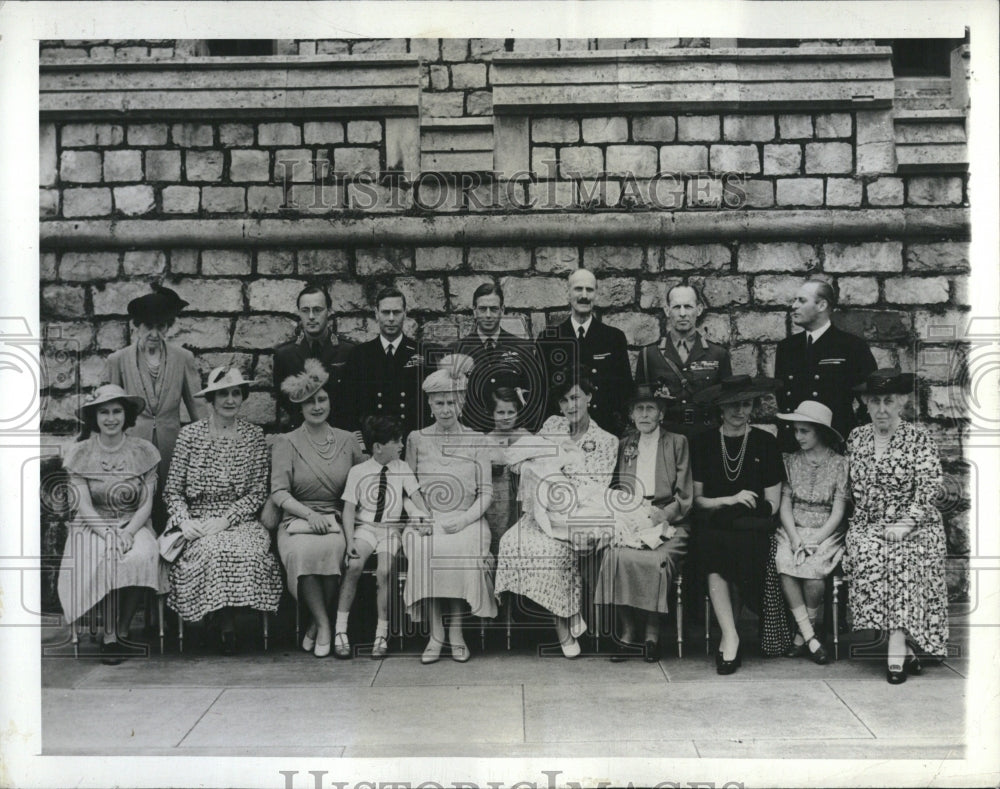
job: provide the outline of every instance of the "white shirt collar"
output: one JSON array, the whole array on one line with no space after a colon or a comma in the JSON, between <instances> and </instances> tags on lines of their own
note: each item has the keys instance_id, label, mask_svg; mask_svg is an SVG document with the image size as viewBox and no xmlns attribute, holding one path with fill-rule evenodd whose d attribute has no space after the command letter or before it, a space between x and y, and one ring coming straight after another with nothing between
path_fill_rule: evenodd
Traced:
<instances>
[{"instance_id":1,"label":"white shirt collar","mask_svg":"<svg viewBox=\"0 0 1000 789\"><path fill-rule=\"evenodd\" d=\"M499 344L500 332L499 327L494 334L490 335L486 335L477 329L477 334L479 338L480 342L484 343L490 340L492 340L495 344Z\"/></svg>"},{"instance_id":2,"label":"white shirt collar","mask_svg":"<svg viewBox=\"0 0 1000 789\"><path fill-rule=\"evenodd\" d=\"M589 333L589 329L593 320L592 314L584 323L577 322L575 316L571 316L571 320L574 335L579 335L579 330L582 326L585 336Z\"/></svg>"},{"instance_id":3,"label":"white shirt collar","mask_svg":"<svg viewBox=\"0 0 1000 789\"><path fill-rule=\"evenodd\" d=\"M812 337L812 342L815 343L827 330L831 325L829 321L825 325L820 328L808 332L806 333Z\"/></svg>"},{"instance_id":4,"label":"white shirt collar","mask_svg":"<svg viewBox=\"0 0 1000 789\"><path fill-rule=\"evenodd\" d=\"M380 333L379 338L382 344L383 352L386 352L389 346L392 346L394 355L398 350L403 338L402 334L398 335L395 340L391 341L386 340Z\"/></svg>"}]
</instances>

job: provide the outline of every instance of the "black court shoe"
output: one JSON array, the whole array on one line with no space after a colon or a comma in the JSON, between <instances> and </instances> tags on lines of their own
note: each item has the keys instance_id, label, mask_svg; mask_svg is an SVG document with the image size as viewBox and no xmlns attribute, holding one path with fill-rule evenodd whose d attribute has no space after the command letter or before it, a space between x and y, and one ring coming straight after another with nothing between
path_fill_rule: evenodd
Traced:
<instances>
[{"instance_id":1,"label":"black court shoe","mask_svg":"<svg viewBox=\"0 0 1000 789\"><path fill-rule=\"evenodd\" d=\"M814 637L815 638L810 640L816 640L819 645L815 651L810 650L807 644L807 653L811 660L818 665L825 665L829 663L829 657L822 643Z\"/></svg>"},{"instance_id":2,"label":"black court shoe","mask_svg":"<svg viewBox=\"0 0 1000 789\"><path fill-rule=\"evenodd\" d=\"M913 676L919 676L923 674L924 668L917 656L913 654L908 654L904 661L903 668L906 673Z\"/></svg>"},{"instance_id":3,"label":"black court shoe","mask_svg":"<svg viewBox=\"0 0 1000 789\"><path fill-rule=\"evenodd\" d=\"M646 663L655 663L659 661L660 657L660 651L659 644L657 641L645 640L643 647L643 658Z\"/></svg>"},{"instance_id":4,"label":"black court shoe","mask_svg":"<svg viewBox=\"0 0 1000 789\"><path fill-rule=\"evenodd\" d=\"M904 668L895 669L891 666L887 667L886 677L889 684L897 685L902 684L906 681L907 675Z\"/></svg>"},{"instance_id":5,"label":"black court shoe","mask_svg":"<svg viewBox=\"0 0 1000 789\"><path fill-rule=\"evenodd\" d=\"M721 649L717 654L717 673L720 675L729 675L734 673L742 664L742 641L738 646L734 659L730 660L725 660Z\"/></svg>"}]
</instances>

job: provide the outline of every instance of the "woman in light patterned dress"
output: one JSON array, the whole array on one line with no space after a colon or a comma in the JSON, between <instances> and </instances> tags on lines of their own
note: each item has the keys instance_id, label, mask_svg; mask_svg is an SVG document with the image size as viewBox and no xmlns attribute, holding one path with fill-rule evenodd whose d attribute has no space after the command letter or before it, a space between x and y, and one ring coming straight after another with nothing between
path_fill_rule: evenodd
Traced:
<instances>
[{"instance_id":1,"label":"woman in light patterned dress","mask_svg":"<svg viewBox=\"0 0 1000 789\"><path fill-rule=\"evenodd\" d=\"M524 516L501 538L496 579L496 595L505 591L527 597L553 614L556 632L564 655L571 659L581 652L577 639L587 629L582 614L582 583L576 553L568 542L551 537L540 528L523 494ZM594 390L588 378L581 378L576 382L570 380L560 386L555 392L562 415L548 418L538 434L583 452L582 467L565 469L567 482L575 486L596 485L605 488L610 486L617 459L618 439L591 421L588 409Z\"/></svg>"},{"instance_id":2,"label":"woman in light patterned dress","mask_svg":"<svg viewBox=\"0 0 1000 789\"><path fill-rule=\"evenodd\" d=\"M518 475L512 472L504 457L505 450L518 440L531 434L519 424L523 407L515 391L507 387L499 387L491 393L495 429L486 435L493 442L492 473L493 497L486 515L491 531L491 554L496 555L501 537L517 520L519 508L517 498Z\"/></svg>"},{"instance_id":3,"label":"woman in light patterned dress","mask_svg":"<svg viewBox=\"0 0 1000 789\"><path fill-rule=\"evenodd\" d=\"M909 675L921 675L923 668L915 653L916 647L933 656L946 656L948 633L947 590L945 580L946 539L941 516L934 503L941 491L942 469L935 442L925 428L902 420L902 413L915 384L914 376L895 369L881 369L871 374L865 383L853 390L862 397L873 423L855 428L849 435L847 446L851 488L855 506L845 539L846 551L843 565L850 582L849 604L853 629L888 631L887 682L901 685Z\"/></svg>"},{"instance_id":4,"label":"woman in light patterned dress","mask_svg":"<svg viewBox=\"0 0 1000 789\"><path fill-rule=\"evenodd\" d=\"M268 460L262 429L236 416L250 389L237 368L218 367L209 374L208 385L197 394L206 398L211 406L211 416L181 429L170 468L165 496L169 517L167 530L180 529L187 542L182 553L171 566L168 603L184 620L198 620L213 613L220 632L222 653L235 654L235 608L246 607L266 612L276 612L283 587L276 557L270 552L270 535L257 518L267 494Z\"/></svg>"}]
</instances>

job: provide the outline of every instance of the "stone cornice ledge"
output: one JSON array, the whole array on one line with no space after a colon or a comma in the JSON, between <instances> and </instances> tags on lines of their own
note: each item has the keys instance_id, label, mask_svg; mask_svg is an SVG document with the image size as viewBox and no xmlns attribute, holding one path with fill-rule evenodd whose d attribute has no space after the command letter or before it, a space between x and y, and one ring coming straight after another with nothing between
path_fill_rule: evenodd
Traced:
<instances>
[{"instance_id":1,"label":"stone cornice ledge","mask_svg":"<svg viewBox=\"0 0 1000 789\"><path fill-rule=\"evenodd\" d=\"M908 208L888 209L760 212L744 211L714 211L677 213L432 216L389 216L326 219L308 218L263 218L52 221L41 223L41 245L43 250L81 249L218 247L502 245L517 246L550 244L657 243L704 240L781 239L813 240L855 238L905 238L923 236L969 236L971 219L967 208Z\"/></svg>"}]
</instances>

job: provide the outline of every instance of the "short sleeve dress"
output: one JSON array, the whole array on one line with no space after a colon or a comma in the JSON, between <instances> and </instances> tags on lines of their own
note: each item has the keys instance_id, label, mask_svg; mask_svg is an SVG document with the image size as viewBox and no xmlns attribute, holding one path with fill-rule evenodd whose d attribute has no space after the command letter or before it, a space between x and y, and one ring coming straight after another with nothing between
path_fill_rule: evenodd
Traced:
<instances>
[{"instance_id":1,"label":"short sleeve dress","mask_svg":"<svg viewBox=\"0 0 1000 789\"><path fill-rule=\"evenodd\" d=\"M455 533L449 534L437 529L425 537L413 529L404 530L403 545L409 564L403 598L412 621L421 621L423 613L422 601L434 598L450 598L464 600L469 604L472 616L495 618L497 611L491 578L490 529L484 516ZM410 432L407 440L406 460L416 475L424 499L432 515L467 510L479 496L491 489L490 444L484 435L463 427L450 434L440 434L434 425L422 430Z\"/></svg>"},{"instance_id":2,"label":"short sleeve dress","mask_svg":"<svg viewBox=\"0 0 1000 789\"><path fill-rule=\"evenodd\" d=\"M272 449L271 492L286 491L296 500L318 513L341 515L343 507L342 497L350 468L364 460L363 452L354 435L344 430L330 428L331 443L318 449L309 438L304 426L276 437ZM277 531L278 551L286 571L287 584L292 597L298 598L298 578L307 575L340 576L346 545L345 537L342 531L323 534L301 533L289 534L288 527L295 517L285 512Z\"/></svg>"},{"instance_id":3,"label":"short sleeve dress","mask_svg":"<svg viewBox=\"0 0 1000 789\"><path fill-rule=\"evenodd\" d=\"M518 486L518 475L513 473L503 458L503 453L509 446L525 436L530 435L526 430L518 428L508 433L492 432L486 435L492 442L491 464L492 470L492 490L493 496L490 506L487 510L486 516L491 532L491 554L496 555L501 537L515 523L519 516L517 492Z\"/></svg>"},{"instance_id":4,"label":"short sleeve dress","mask_svg":"<svg viewBox=\"0 0 1000 789\"><path fill-rule=\"evenodd\" d=\"M111 590L130 587L143 587L165 592L167 588L166 571L161 563L154 531L150 519L135 533L132 548L122 556L118 555L116 544L78 520L69 524L67 539L61 560L57 589L65 617L71 623L103 599ZM85 481L94 509L112 529L125 526L140 506L146 485L156 477L160 454L151 443L143 439L129 436L116 448L109 450L102 446L96 434L68 447L63 466L72 475Z\"/></svg>"},{"instance_id":5,"label":"short sleeve dress","mask_svg":"<svg viewBox=\"0 0 1000 789\"><path fill-rule=\"evenodd\" d=\"M231 523L227 530L191 541L171 566L168 605L186 620L193 621L224 607L246 607L268 612L277 611L282 589L281 575L277 559L270 550L270 535L257 518L267 494L268 468L267 448L261 428L238 417L235 438L212 436L207 418L189 425L180 431L169 473L165 498L169 516L167 529L177 528L185 520L223 516Z\"/></svg>"},{"instance_id":6,"label":"short sleeve dress","mask_svg":"<svg viewBox=\"0 0 1000 789\"><path fill-rule=\"evenodd\" d=\"M811 462L803 451L783 455L787 478L782 489L782 497L791 496L793 515L798 533L806 544L818 544L817 550L796 565L793 548L783 527L776 530L777 548L775 558L777 572L797 578L823 580L837 567L843 554L844 531L840 528L820 543L810 536L819 532L829 517L835 501L849 499L847 458L831 451L821 462Z\"/></svg>"}]
</instances>

